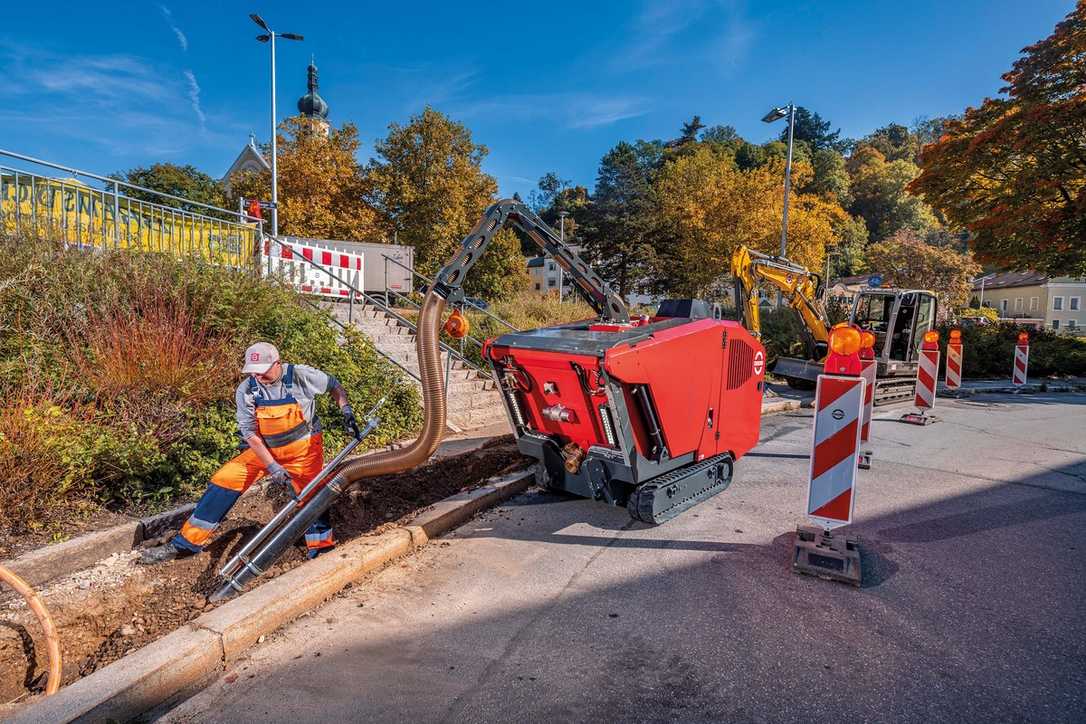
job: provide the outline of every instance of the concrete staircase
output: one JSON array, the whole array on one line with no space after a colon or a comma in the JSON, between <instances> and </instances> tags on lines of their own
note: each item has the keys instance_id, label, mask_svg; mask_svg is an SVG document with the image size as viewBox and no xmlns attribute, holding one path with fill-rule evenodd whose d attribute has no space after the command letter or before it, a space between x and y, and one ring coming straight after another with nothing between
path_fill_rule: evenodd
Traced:
<instances>
[{"instance_id":1,"label":"concrete staircase","mask_svg":"<svg viewBox=\"0 0 1086 724\"><path fill-rule=\"evenodd\" d=\"M457 431L484 427L507 421L503 403L491 377L478 371L453 358L448 380L447 417L450 427ZM379 308L371 305L354 305L353 310L345 303L332 303L329 310L343 324L351 324L371 339L378 350L394 360L416 376L420 375L416 351L416 338L413 330ZM448 364L448 352L442 352L442 373ZM420 382L414 377L407 377L418 387Z\"/></svg>"}]
</instances>

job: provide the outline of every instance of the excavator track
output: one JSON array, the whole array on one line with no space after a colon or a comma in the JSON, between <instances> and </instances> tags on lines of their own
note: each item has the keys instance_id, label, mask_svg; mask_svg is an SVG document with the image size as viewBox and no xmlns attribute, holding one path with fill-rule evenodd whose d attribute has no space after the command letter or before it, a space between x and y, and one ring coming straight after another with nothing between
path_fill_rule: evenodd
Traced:
<instances>
[{"instance_id":1,"label":"excavator track","mask_svg":"<svg viewBox=\"0 0 1086 724\"><path fill-rule=\"evenodd\" d=\"M915 377L889 378L877 380L873 402L873 406L877 407L912 401L915 393Z\"/></svg>"},{"instance_id":2,"label":"excavator track","mask_svg":"<svg viewBox=\"0 0 1086 724\"><path fill-rule=\"evenodd\" d=\"M734 461L730 453L725 453L667 473L642 484L635 489L627 501L628 512L633 519L650 524L659 524L667 521L697 504L727 489L732 481Z\"/></svg>"}]
</instances>

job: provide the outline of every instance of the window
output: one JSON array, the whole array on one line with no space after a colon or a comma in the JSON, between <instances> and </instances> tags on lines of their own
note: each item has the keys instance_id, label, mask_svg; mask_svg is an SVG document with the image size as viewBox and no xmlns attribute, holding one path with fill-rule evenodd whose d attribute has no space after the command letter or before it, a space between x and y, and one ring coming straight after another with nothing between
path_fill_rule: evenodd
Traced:
<instances>
[{"instance_id":1,"label":"window","mask_svg":"<svg viewBox=\"0 0 1086 724\"><path fill-rule=\"evenodd\" d=\"M1080 297L1069 297L1069 310L1074 311L1078 311L1080 307Z\"/></svg>"},{"instance_id":2,"label":"window","mask_svg":"<svg viewBox=\"0 0 1086 724\"><path fill-rule=\"evenodd\" d=\"M1038 308L1038 297L1030 297L1029 307L1029 311L1036 311Z\"/></svg>"},{"instance_id":3,"label":"window","mask_svg":"<svg viewBox=\"0 0 1086 724\"><path fill-rule=\"evenodd\" d=\"M548 262L547 266L547 270L552 272L555 271L556 267L554 262Z\"/></svg>"},{"instance_id":4,"label":"window","mask_svg":"<svg viewBox=\"0 0 1086 724\"><path fill-rule=\"evenodd\" d=\"M1063 308L1063 296L1054 296L1052 309L1055 311L1061 311Z\"/></svg>"},{"instance_id":5,"label":"window","mask_svg":"<svg viewBox=\"0 0 1086 724\"><path fill-rule=\"evenodd\" d=\"M1075 329L1077 325L1076 320L1072 319L1070 319L1067 323L1067 329L1070 330Z\"/></svg>"},{"instance_id":6,"label":"window","mask_svg":"<svg viewBox=\"0 0 1086 724\"><path fill-rule=\"evenodd\" d=\"M536 291L540 291L541 290L541 286L540 283L535 283L534 288Z\"/></svg>"},{"instance_id":7,"label":"window","mask_svg":"<svg viewBox=\"0 0 1086 724\"><path fill-rule=\"evenodd\" d=\"M1023 307L1023 298L1015 298L1014 308L1016 312L1022 311Z\"/></svg>"},{"instance_id":8,"label":"window","mask_svg":"<svg viewBox=\"0 0 1086 724\"><path fill-rule=\"evenodd\" d=\"M552 278L547 280L548 287L556 287L557 285L557 281Z\"/></svg>"},{"instance_id":9,"label":"window","mask_svg":"<svg viewBox=\"0 0 1086 724\"><path fill-rule=\"evenodd\" d=\"M1000 301L1000 312L1001 316L1006 316L1008 304L1008 299L1004 299Z\"/></svg>"},{"instance_id":10,"label":"window","mask_svg":"<svg viewBox=\"0 0 1086 724\"><path fill-rule=\"evenodd\" d=\"M1052 321L1052 329L1057 331L1060 327L1060 320L1057 319Z\"/></svg>"}]
</instances>

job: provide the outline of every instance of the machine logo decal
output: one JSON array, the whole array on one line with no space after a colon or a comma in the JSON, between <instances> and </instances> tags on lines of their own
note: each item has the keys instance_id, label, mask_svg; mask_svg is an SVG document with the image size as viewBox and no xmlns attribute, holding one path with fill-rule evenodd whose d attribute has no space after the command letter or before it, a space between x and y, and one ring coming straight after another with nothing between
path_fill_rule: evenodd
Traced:
<instances>
[{"instance_id":1,"label":"machine logo decal","mask_svg":"<svg viewBox=\"0 0 1086 724\"><path fill-rule=\"evenodd\" d=\"M753 361L753 371L756 376L762 374L764 367L764 353L760 350L755 353Z\"/></svg>"},{"instance_id":2,"label":"machine logo decal","mask_svg":"<svg viewBox=\"0 0 1086 724\"><path fill-rule=\"evenodd\" d=\"M841 420L844 418L844 414L843 410L839 409L834 409L831 414L834 420Z\"/></svg>"}]
</instances>

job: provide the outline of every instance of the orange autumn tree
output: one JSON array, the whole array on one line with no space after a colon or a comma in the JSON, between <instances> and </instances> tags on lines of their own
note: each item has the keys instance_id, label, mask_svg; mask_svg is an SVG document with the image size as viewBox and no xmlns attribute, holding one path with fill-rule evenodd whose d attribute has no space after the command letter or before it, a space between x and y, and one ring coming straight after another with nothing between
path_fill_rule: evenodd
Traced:
<instances>
[{"instance_id":1,"label":"orange autumn tree","mask_svg":"<svg viewBox=\"0 0 1086 724\"><path fill-rule=\"evenodd\" d=\"M940 211L953 224L968 228L972 246L980 261L1008 268L1033 269L1055 275L1086 275L1086 0L1082 0L1048 38L1028 47L1003 78L1007 83L998 99L987 99L977 108L968 108L960 119L946 122L942 138L922 150L922 172L908 187Z\"/></svg>"}]
</instances>

